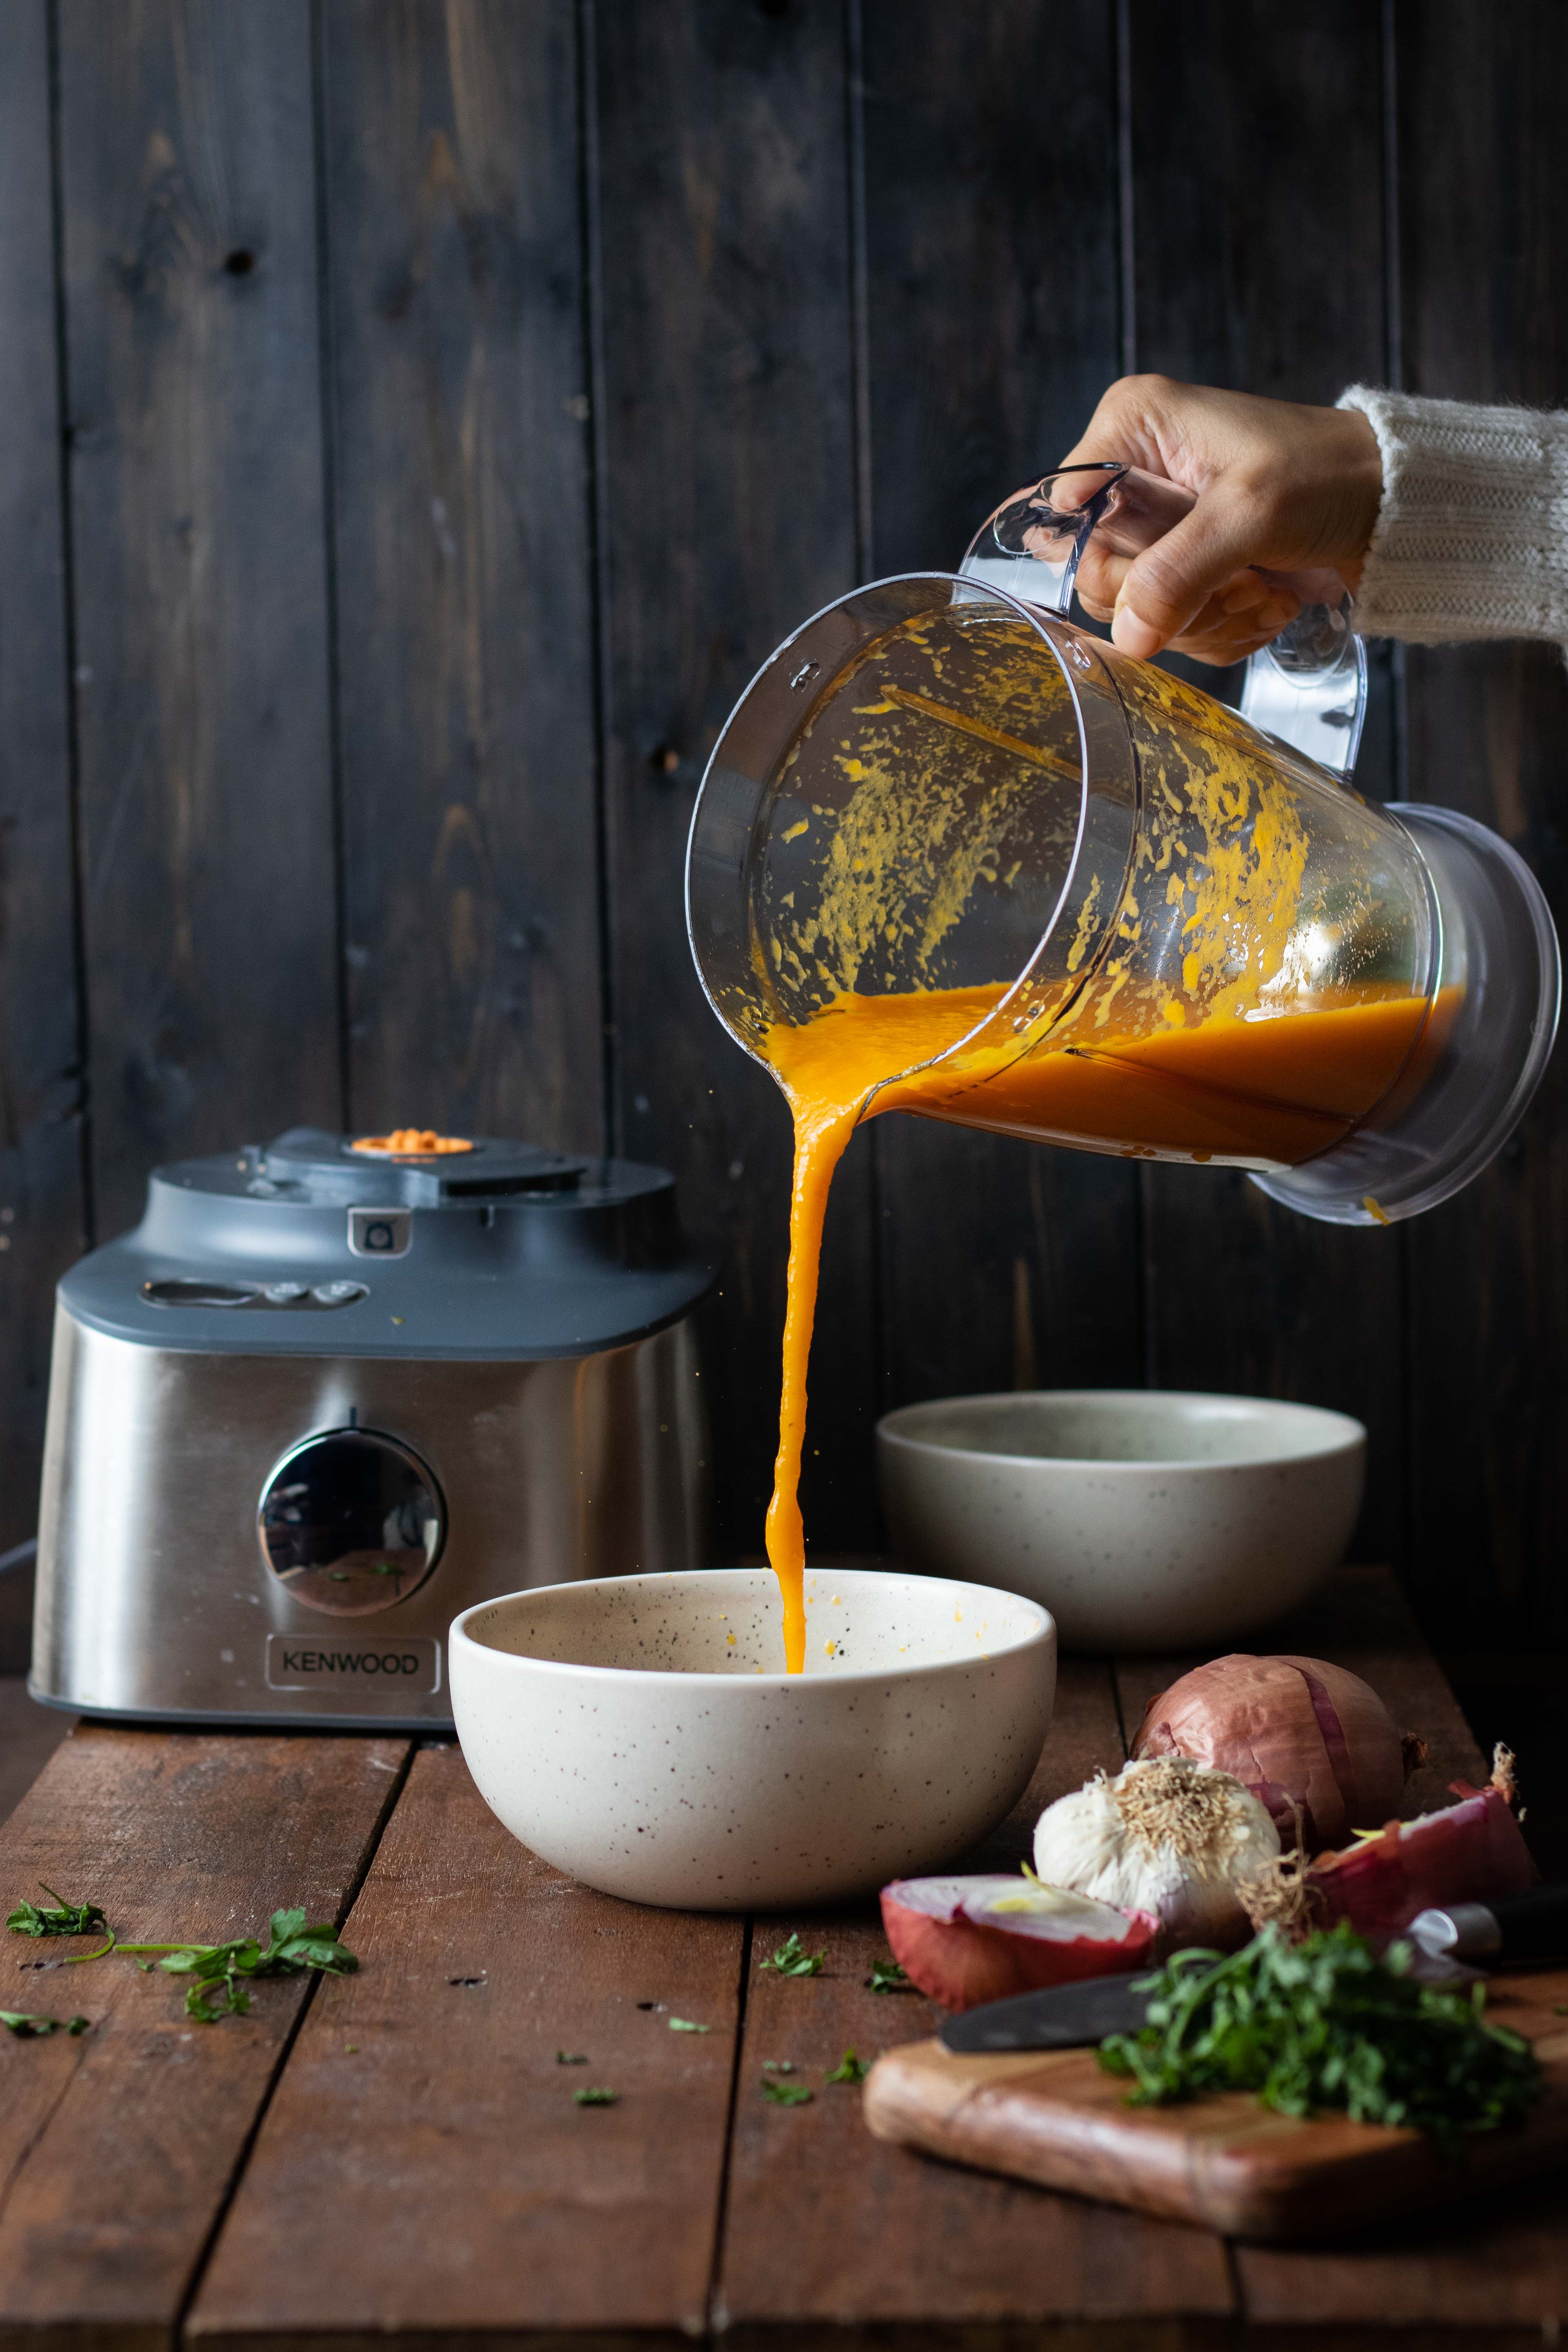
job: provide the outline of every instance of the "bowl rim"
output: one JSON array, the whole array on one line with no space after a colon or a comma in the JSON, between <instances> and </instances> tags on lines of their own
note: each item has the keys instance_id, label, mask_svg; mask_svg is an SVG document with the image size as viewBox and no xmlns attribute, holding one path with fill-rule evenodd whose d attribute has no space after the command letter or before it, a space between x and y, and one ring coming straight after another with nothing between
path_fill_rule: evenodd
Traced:
<instances>
[{"instance_id":1,"label":"bowl rim","mask_svg":"<svg viewBox=\"0 0 1568 2352\"><path fill-rule=\"evenodd\" d=\"M1366 1449L1367 1425L1337 1409L1295 1401L1208 1391L1103 1388L1013 1390L917 1401L879 1416L875 1432L877 1443L975 1464L988 1462L1037 1470L1090 1471L1100 1475L1153 1472L1174 1476L1221 1475L1322 1462ZM900 1424L943 1408L1015 1404L1026 1400L1068 1405L1149 1403L1221 1405L1253 1409L1260 1417L1278 1414L1299 1423L1302 1417L1323 1426L1323 1443L1308 1450L1223 1458L1174 1459L1157 1455L1111 1457L1007 1453L919 1434Z\"/></svg>"},{"instance_id":2,"label":"bowl rim","mask_svg":"<svg viewBox=\"0 0 1568 2352\"><path fill-rule=\"evenodd\" d=\"M939 1589L973 1594L978 1601L1004 1597L1033 1612L1039 1622L1004 1651L934 1659L908 1666L847 1669L824 1674L760 1673L749 1675L724 1671L613 1666L576 1661L546 1659L502 1650L478 1639L468 1631L468 1622L484 1610L605 1585L622 1587L736 1575L773 1580L771 1568L724 1568L662 1570L590 1579L569 1580L492 1596L471 1604L451 1622L447 1633L448 1658L462 1646L501 1663L505 1670L539 1671L559 1675L613 1678L616 1688L630 1683L679 1689L711 1686L788 1695L884 1684L890 1680L970 1671L1000 1656L1014 1658L1036 1649L1058 1647L1058 1622L1048 1608L1026 1595L953 1578L923 1575L910 1569L826 1568L807 1573L833 1574L844 1580L897 1580L926 1591Z\"/></svg>"}]
</instances>

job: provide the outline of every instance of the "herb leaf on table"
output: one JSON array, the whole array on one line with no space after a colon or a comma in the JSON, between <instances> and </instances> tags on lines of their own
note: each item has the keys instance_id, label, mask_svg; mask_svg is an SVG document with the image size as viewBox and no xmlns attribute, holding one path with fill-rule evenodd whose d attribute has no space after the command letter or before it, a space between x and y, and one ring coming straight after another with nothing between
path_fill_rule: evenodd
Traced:
<instances>
[{"instance_id":1,"label":"herb leaf on table","mask_svg":"<svg viewBox=\"0 0 1568 2352\"><path fill-rule=\"evenodd\" d=\"M870 1976L866 1981L872 1993L888 1994L915 1990L901 1965L896 1959L874 1960Z\"/></svg>"},{"instance_id":2,"label":"herb leaf on table","mask_svg":"<svg viewBox=\"0 0 1568 2352\"><path fill-rule=\"evenodd\" d=\"M619 2094L612 2089L602 2087L585 2087L575 2090L573 2095L574 2102L582 2107L597 2106L609 2106L618 2103Z\"/></svg>"},{"instance_id":3,"label":"herb leaf on table","mask_svg":"<svg viewBox=\"0 0 1568 2352\"><path fill-rule=\"evenodd\" d=\"M167 1973L191 1975L197 1980L186 1990L185 2009L189 2016L208 2023L226 2014L243 2015L249 2010L248 1979L297 1974L313 1969L342 1975L357 1969L358 1958L338 1940L330 1924L309 1925L303 1908L277 1911L272 1916L267 1946L253 1938L237 1938L218 1945L142 1943L120 1945L121 1952L163 1955L157 1964Z\"/></svg>"},{"instance_id":4,"label":"herb leaf on table","mask_svg":"<svg viewBox=\"0 0 1568 2352\"><path fill-rule=\"evenodd\" d=\"M1420 2127L1451 2151L1464 2136L1517 2120L1543 2093L1540 2065L1525 2039L1484 2015L1484 1986L1456 1990L1422 1985L1409 1975L1410 1948L1395 1943L1382 1958L1343 1922L1293 1947L1271 1926L1229 1958L1204 1949L1177 1953L1162 1973L1141 1983L1150 1993L1146 2023L1137 2033L1109 2036L1100 2048L1100 2065L1134 2079L1130 2104L1162 2104L1217 2091L1254 2091L1265 2105L1295 2116L1337 2109L1357 2121Z\"/></svg>"},{"instance_id":5,"label":"herb leaf on table","mask_svg":"<svg viewBox=\"0 0 1568 2352\"><path fill-rule=\"evenodd\" d=\"M761 2086L763 2096L773 2104L784 2106L797 2106L813 2102L814 2093L804 2084L781 2081L770 2076L763 2076Z\"/></svg>"},{"instance_id":6,"label":"herb leaf on table","mask_svg":"<svg viewBox=\"0 0 1568 2352\"><path fill-rule=\"evenodd\" d=\"M40 1890L53 1898L52 1906L37 1906L24 1899L8 1916L6 1926L13 1932L34 1937L87 1935L106 1928L107 1923L101 1907L89 1900L73 1905L42 1882Z\"/></svg>"},{"instance_id":7,"label":"herb leaf on table","mask_svg":"<svg viewBox=\"0 0 1568 2352\"><path fill-rule=\"evenodd\" d=\"M0 2010L0 2027L19 2038L46 2038L59 2030L74 2037L88 2030L89 2020L78 2016L63 2021L51 2016L31 2015Z\"/></svg>"},{"instance_id":8,"label":"herb leaf on table","mask_svg":"<svg viewBox=\"0 0 1568 2352\"><path fill-rule=\"evenodd\" d=\"M844 2054L838 2066L825 2076L829 2084L857 2084L864 2080L868 2070L854 2050L848 2050Z\"/></svg>"},{"instance_id":9,"label":"herb leaf on table","mask_svg":"<svg viewBox=\"0 0 1568 2352\"><path fill-rule=\"evenodd\" d=\"M803 1947L797 1931L792 1931L784 1942L761 1962L761 1969L793 1977L813 1977L820 1973L826 1958L826 1953L807 1953Z\"/></svg>"}]
</instances>

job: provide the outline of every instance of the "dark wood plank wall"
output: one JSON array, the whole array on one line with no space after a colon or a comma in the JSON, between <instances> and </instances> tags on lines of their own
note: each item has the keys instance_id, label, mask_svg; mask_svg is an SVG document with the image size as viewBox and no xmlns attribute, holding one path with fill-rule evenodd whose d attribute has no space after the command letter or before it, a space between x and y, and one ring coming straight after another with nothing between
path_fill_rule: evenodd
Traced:
<instances>
[{"instance_id":1,"label":"dark wood plank wall","mask_svg":"<svg viewBox=\"0 0 1568 2352\"><path fill-rule=\"evenodd\" d=\"M1325 0L1296 22L1254 0L0 0L0 366L7 428L0 452L0 1549L30 1528L53 1278L80 1244L129 1222L152 1163L312 1120L438 1119L661 1160L679 1171L688 1220L725 1267L706 1322L721 1548L754 1551L770 1465L789 1152L783 1105L711 1022L689 965L679 897L684 835L707 750L755 663L812 608L871 572L952 562L985 505L1072 439L1103 383L1130 363L1312 400L1359 376L1458 396L1562 400L1568 222L1552 115L1568 43L1554 0ZM1372 1425L1373 1477L1361 1547L1398 1559L1445 1641L1563 1642L1568 1285L1562 1241L1568 1080L1556 1073L1506 1158L1462 1200L1395 1234L1338 1232L1288 1216L1233 1174L1121 1166L893 1119L857 1139L833 1205L805 1499L819 1548L877 1540L870 1430L886 1404L950 1390L1039 1383L1226 1386L1343 1404ZM1565 911L1563 663L1549 649L1379 654L1362 783L1471 808L1518 844Z\"/></svg>"}]
</instances>

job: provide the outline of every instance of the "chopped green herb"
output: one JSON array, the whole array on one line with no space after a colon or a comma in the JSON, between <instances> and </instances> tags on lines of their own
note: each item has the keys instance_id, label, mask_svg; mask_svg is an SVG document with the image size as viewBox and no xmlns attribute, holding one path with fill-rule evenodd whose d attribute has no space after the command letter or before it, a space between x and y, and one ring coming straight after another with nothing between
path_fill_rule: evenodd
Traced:
<instances>
[{"instance_id":1,"label":"chopped green herb","mask_svg":"<svg viewBox=\"0 0 1568 2352\"><path fill-rule=\"evenodd\" d=\"M825 2077L828 2084L856 2084L864 2080L868 2070L854 2050L846 2052L838 2066Z\"/></svg>"},{"instance_id":2,"label":"chopped green herb","mask_svg":"<svg viewBox=\"0 0 1568 2352\"><path fill-rule=\"evenodd\" d=\"M345 2044L346 2054L358 2054L360 2046L356 2044Z\"/></svg>"},{"instance_id":3,"label":"chopped green herb","mask_svg":"<svg viewBox=\"0 0 1568 2352\"><path fill-rule=\"evenodd\" d=\"M808 2087L803 2084L782 2082L763 2076L761 2086L763 2095L773 2103L780 2105L795 2106L810 2103L815 2095Z\"/></svg>"},{"instance_id":4,"label":"chopped green herb","mask_svg":"<svg viewBox=\"0 0 1568 2352\"><path fill-rule=\"evenodd\" d=\"M1342 1923L1293 1947L1271 1926L1229 1958L1201 1949L1176 1954L1163 1972L1142 1981L1151 1994L1146 2025L1136 2034L1110 2036L1100 2046L1100 2065L1135 2079L1130 2104L1159 2104L1220 2090L1253 2091L1265 2105L1293 2116L1340 2109L1355 2120L1421 2127L1451 2151L1461 2137L1515 2120L1542 2095L1541 2068L1523 2037L1485 2019L1483 1986L1459 1990L1422 1986L1408 1975L1409 1947L1395 1943L1380 1960L1364 1939Z\"/></svg>"},{"instance_id":5,"label":"chopped green herb","mask_svg":"<svg viewBox=\"0 0 1568 2352\"><path fill-rule=\"evenodd\" d=\"M131 1954L164 1954L158 1965L168 1973L195 1976L196 1981L186 1990L186 2014L206 2022L226 2014L245 2014L250 2006L247 1979L296 1974L314 1969L339 1975L357 1969L357 1958L337 1940L331 1925L309 1926L303 1908L273 1913L267 1947L249 1937L216 1945L142 1943L120 1945L119 1948Z\"/></svg>"},{"instance_id":6,"label":"chopped green herb","mask_svg":"<svg viewBox=\"0 0 1568 2352\"><path fill-rule=\"evenodd\" d=\"M1561 2016L1568 2016L1568 2004L1556 2004L1553 2008L1553 2014Z\"/></svg>"},{"instance_id":7,"label":"chopped green herb","mask_svg":"<svg viewBox=\"0 0 1568 2352\"><path fill-rule=\"evenodd\" d=\"M902 1966L894 1959L873 1961L870 1977L866 1981L873 1993L887 1994L914 1990Z\"/></svg>"},{"instance_id":8,"label":"chopped green herb","mask_svg":"<svg viewBox=\"0 0 1568 2352\"><path fill-rule=\"evenodd\" d=\"M24 1899L9 1915L6 1925L11 1931L34 1937L85 1935L106 1928L105 1914L98 1905L87 1901L73 1905L45 1884L41 1890L53 1898L53 1906L37 1906Z\"/></svg>"},{"instance_id":9,"label":"chopped green herb","mask_svg":"<svg viewBox=\"0 0 1568 2352\"><path fill-rule=\"evenodd\" d=\"M0 2026L19 2038L44 2038L61 2029L74 2037L88 2030L89 2021L83 2017L75 2017L63 2021L53 2017L0 2011Z\"/></svg>"},{"instance_id":10,"label":"chopped green herb","mask_svg":"<svg viewBox=\"0 0 1568 2352\"><path fill-rule=\"evenodd\" d=\"M704 2034L710 2032L712 2029L710 2025L692 2021L671 2015L668 2021L669 2030L680 2032Z\"/></svg>"},{"instance_id":11,"label":"chopped green herb","mask_svg":"<svg viewBox=\"0 0 1568 2352\"><path fill-rule=\"evenodd\" d=\"M771 1956L761 1962L761 1969L793 1977L813 1977L820 1973L826 1958L825 1953L807 1953L803 1947L797 1931L792 1931L788 1937Z\"/></svg>"},{"instance_id":12,"label":"chopped green herb","mask_svg":"<svg viewBox=\"0 0 1568 2352\"><path fill-rule=\"evenodd\" d=\"M795 2070L794 2062L775 2060L763 2061L763 2072L771 2071L783 2074L794 2074Z\"/></svg>"},{"instance_id":13,"label":"chopped green herb","mask_svg":"<svg viewBox=\"0 0 1568 2352\"><path fill-rule=\"evenodd\" d=\"M611 2106L618 2102L618 2093L611 2089L600 2087L584 2087L574 2092L573 2096L575 2104L581 2106Z\"/></svg>"},{"instance_id":14,"label":"chopped green herb","mask_svg":"<svg viewBox=\"0 0 1568 2352\"><path fill-rule=\"evenodd\" d=\"M584 2065L589 2063L587 2053L573 2053L558 2049L555 2061L558 2065Z\"/></svg>"}]
</instances>

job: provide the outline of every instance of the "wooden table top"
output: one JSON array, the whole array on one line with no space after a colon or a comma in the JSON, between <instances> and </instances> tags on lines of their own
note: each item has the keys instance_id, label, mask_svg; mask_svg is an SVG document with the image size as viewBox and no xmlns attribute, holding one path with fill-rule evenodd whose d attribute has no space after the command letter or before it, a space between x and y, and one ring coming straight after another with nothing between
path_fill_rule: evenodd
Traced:
<instances>
[{"instance_id":1,"label":"wooden table top","mask_svg":"<svg viewBox=\"0 0 1568 2352\"><path fill-rule=\"evenodd\" d=\"M775 2345L1028 2347L1336 2347L1449 2341L1469 2352L1557 2338L1568 2305L1568 2232L1562 2178L1375 2242L1308 2252L1263 2250L926 2160L869 2138L856 2092L824 2081L848 2048L863 2057L932 2032L937 2014L919 1995L874 1995L868 1978L886 1948L872 1909L755 1921L647 1910L591 1894L519 1848L484 1809L455 1745L385 1736L184 1732L83 1725L61 1748L0 1834L0 1891L10 1904L45 1878L70 1897L100 1900L124 1939L255 1933L286 1902L338 1920L362 1967L353 1978L258 1983L249 2016L202 2027L184 2017L181 1982L116 1958L65 1971L59 1944L5 1938L0 2006L91 2018L80 2038L0 2039L0 2345L153 2352L167 2345L355 2352L394 2334L468 2352L479 2337L596 2351L729 2335ZM1388 1576L1347 1570L1275 1644L1353 1665L1433 1747L1409 1810L1438 1804L1452 1776L1485 1777L1469 1732ZM1040 1806L1123 1755L1122 1732L1182 1662L1063 1662L1056 1722L1032 1790L984 1859L1019 1860ZM790 1927L828 1957L816 1979L758 1973ZM812 2103L778 2107L760 2091L764 2060L790 2060ZM578 2107L573 2091L612 2086L616 2105Z\"/></svg>"}]
</instances>

